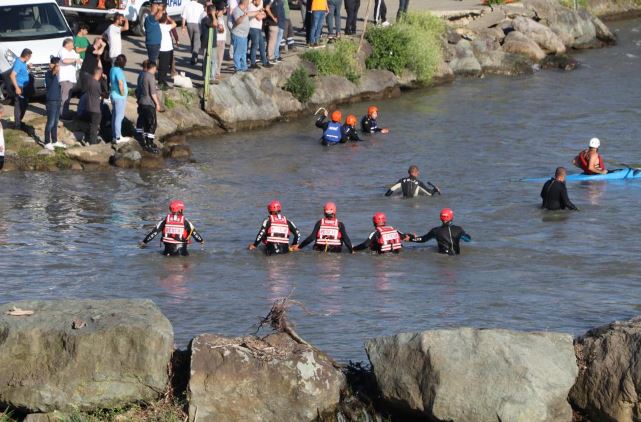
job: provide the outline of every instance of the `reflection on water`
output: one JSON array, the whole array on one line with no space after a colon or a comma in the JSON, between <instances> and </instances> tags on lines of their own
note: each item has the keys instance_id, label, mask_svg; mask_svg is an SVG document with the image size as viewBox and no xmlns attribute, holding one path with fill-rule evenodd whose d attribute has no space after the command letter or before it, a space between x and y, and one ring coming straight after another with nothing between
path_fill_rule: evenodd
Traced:
<instances>
[{"instance_id":1,"label":"reflection on water","mask_svg":"<svg viewBox=\"0 0 641 422\"><path fill-rule=\"evenodd\" d=\"M505 327L529 330L561 330L577 334L592 326L639 313L641 238L622 235L638 227L641 182L581 183L568 185L570 197L582 211L577 213L549 213L539 210L541 185L518 182L522 177L543 177L569 162L593 135L602 139L604 157L614 161L641 161L640 121L641 88L637 82L641 67L639 52L637 22L619 23L620 46L581 54L582 67L574 73L546 72L516 79L459 80L452 86L411 93L380 105L381 123L394 129L389 136L374 136L361 144L321 149L312 117L260 131L191 142L198 161L157 172L109 170L92 173L3 173L0 180L0 272L2 276L2 301L38 298L152 298L173 322L178 344L184 346L192 336L209 331L231 336L251 333L274 299L291 295L308 309L292 308L291 316L302 336L343 360L364 358L362 342L371 336L451 326ZM438 211L445 206L455 209L456 219L475 240L463 245L463 255L455 258L436 255L434 243L411 245L398 256L320 254L310 250L273 258L245 250L265 215L265 205L276 196L283 202L285 212L307 235L320 216L322 203L334 201L354 243L364 240L371 230L371 214L382 210L399 230L423 234L438 223ZM181 197L187 205L187 215L207 240L206 249L192 248L188 259L162 257L156 244L141 251L136 244L165 213L168 200ZM444 196L410 201L382 196L388 184L403 176L409 164L418 164L424 179L438 184ZM345 106L343 113L363 114L367 104Z\"/></svg>"}]
</instances>

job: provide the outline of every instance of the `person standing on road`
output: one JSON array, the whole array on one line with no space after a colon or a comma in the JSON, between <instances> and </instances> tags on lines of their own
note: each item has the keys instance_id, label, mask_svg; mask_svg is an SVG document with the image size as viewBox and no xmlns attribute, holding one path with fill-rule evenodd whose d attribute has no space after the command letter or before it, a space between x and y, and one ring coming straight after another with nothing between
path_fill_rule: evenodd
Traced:
<instances>
[{"instance_id":1,"label":"person standing on road","mask_svg":"<svg viewBox=\"0 0 641 422\"><path fill-rule=\"evenodd\" d=\"M385 0L375 0L374 13L374 20L377 25L388 26L389 23L386 16L387 10Z\"/></svg>"},{"instance_id":2,"label":"person standing on road","mask_svg":"<svg viewBox=\"0 0 641 422\"><path fill-rule=\"evenodd\" d=\"M564 167L557 167L554 178L552 178L545 183L540 194L542 201L542 208L549 210L558 210L562 209L575 210L579 210L569 199L565 182L567 171Z\"/></svg>"},{"instance_id":3,"label":"person standing on road","mask_svg":"<svg viewBox=\"0 0 641 422\"><path fill-rule=\"evenodd\" d=\"M402 19L405 14L406 16L409 6L410 0L399 0L399 7L397 12L396 19L397 22L401 20Z\"/></svg>"},{"instance_id":4,"label":"person standing on road","mask_svg":"<svg viewBox=\"0 0 641 422\"><path fill-rule=\"evenodd\" d=\"M341 33L341 18L342 0L328 0L328 12L326 20L327 20L328 32L330 39L336 37L340 37Z\"/></svg>"},{"instance_id":5,"label":"person standing on road","mask_svg":"<svg viewBox=\"0 0 641 422\"><path fill-rule=\"evenodd\" d=\"M181 15L182 21L182 31L188 33L191 45L191 65L197 65L199 54L202 48L201 45L201 21L205 15L205 11L203 6L199 0L191 0L185 5Z\"/></svg>"},{"instance_id":6,"label":"person standing on road","mask_svg":"<svg viewBox=\"0 0 641 422\"><path fill-rule=\"evenodd\" d=\"M112 107L112 118L111 122L112 134L112 143L116 144L129 141L129 138L122 137L122 122L125 116L125 112L128 93L127 83L124 71L127 61L126 56L122 54L115 58L113 67L111 68L109 77L110 81L110 95Z\"/></svg>"},{"instance_id":7,"label":"person standing on road","mask_svg":"<svg viewBox=\"0 0 641 422\"><path fill-rule=\"evenodd\" d=\"M16 130L23 130L22 118L23 119L27 109L29 100L27 90L28 85L30 82L30 72L28 63L31 59L32 53L31 49L25 48L21 53L20 57L15 60L9 76L14 92L14 126Z\"/></svg>"},{"instance_id":8,"label":"person standing on road","mask_svg":"<svg viewBox=\"0 0 641 422\"><path fill-rule=\"evenodd\" d=\"M127 31L129 28L129 23L125 16L117 12L113 17L113 21L106 31L106 37L109 47L109 57L112 64L118 56L122 53L122 40L121 35L122 31Z\"/></svg>"},{"instance_id":9,"label":"person standing on road","mask_svg":"<svg viewBox=\"0 0 641 422\"><path fill-rule=\"evenodd\" d=\"M310 39L310 44L315 47L319 46L323 25L324 20L326 15L328 11L328 5L327 0L311 0L312 22L312 29Z\"/></svg>"},{"instance_id":10,"label":"person standing on road","mask_svg":"<svg viewBox=\"0 0 641 422\"><path fill-rule=\"evenodd\" d=\"M60 65L59 67L60 57L51 57L49 68L45 75L46 97L46 107L47 119L44 131L44 147L49 150L53 151L54 147L58 146L57 130L61 107L61 86L59 80Z\"/></svg>"},{"instance_id":11,"label":"person standing on road","mask_svg":"<svg viewBox=\"0 0 641 422\"><path fill-rule=\"evenodd\" d=\"M257 15L259 12L247 13L248 4L248 0L239 0L238 5L232 12L233 22L232 36L233 54L234 67L236 72L245 72L248 70L247 61L247 44L250 28L249 20L253 16Z\"/></svg>"},{"instance_id":12,"label":"person standing on road","mask_svg":"<svg viewBox=\"0 0 641 422\"><path fill-rule=\"evenodd\" d=\"M357 27L358 11L360 7L360 0L345 0L346 17L345 34L348 35L355 35Z\"/></svg>"},{"instance_id":13,"label":"person standing on road","mask_svg":"<svg viewBox=\"0 0 641 422\"><path fill-rule=\"evenodd\" d=\"M284 35L286 27L286 20L285 11L283 3L289 0L272 0L268 7L269 7L277 19L278 32L276 37L275 44L272 57L269 58L275 62L284 61L281 57L281 45Z\"/></svg>"},{"instance_id":14,"label":"person standing on road","mask_svg":"<svg viewBox=\"0 0 641 422\"><path fill-rule=\"evenodd\" d=\"M222 64L224 59L225 49L227 38L227 26L224 21L224 16L226 13L226 8L222 5L216 4L216 14L218 18L218 29L216 37L217 45L217 67L215 76L216 80L220 80L221 76Z\"/></svg>"},{"instance_id":15,"label":"person standing on road","mask_svg":"<svg viewBox=\"0 0 641 422\"><path fill-rule=\"evenodd\" d=\"M146 151L157 154L159 152L154 143L157 123L156 113L162 110L158 96L158 92L155 77L157 71L157 67L156 63L147 60L143 62L143 69L138 77L136 91L135 90L138 106L138 116L136 124L136 136L138 141Z\"/></svg>"},{"instance_id":16,"label":"person standing on road","mask_svg":"<svg viewBox=\"0 0 641 422\"><path fill-rule=\"evenodd\" d=\"M151 6L149 15L147 15L144 22L145 36L145 44L147 51L149 61L156 63L158 60L162 36L159 23L156 19L159 11L159 5L163 2L158 0L153 0Z\"/></svg>"},{"instance_id":17,"label":"person standing on road","mask_svg":"<svg viewBox=\"0 0 641 422\"><path fill-rule=\"evenodd\" d=\"M69 108L71 97L71 93L77 82L76 69L82 62L79 55L74 49L74 43L72 38L68 38L63 41L63 48L59 51L58 56L60 58L59 69L59 78L61 90L61 103L60 118L62 119L69 118Z\"/></svg>"},{"instance_id":18,"label":"person standing on road","mask_svg":"<svg viewBox=\"0 0 641 422\"><path fill-rule=\"evenodd\" d=\"M216 52L217 44L216 39L218 28L218 19L216 15L216 11L214 5L209 5L206 10L206 14L201 21L201 45L204 51L203 55L202 74L203 81L210 84L214 83L217 66L217 50ZM208 47L210 28L212 31L212 46L211 57L208 56ZM205 81L207 64L209 60L211 64L210 77L210 81Z\"/></svg>"}]
</instances>

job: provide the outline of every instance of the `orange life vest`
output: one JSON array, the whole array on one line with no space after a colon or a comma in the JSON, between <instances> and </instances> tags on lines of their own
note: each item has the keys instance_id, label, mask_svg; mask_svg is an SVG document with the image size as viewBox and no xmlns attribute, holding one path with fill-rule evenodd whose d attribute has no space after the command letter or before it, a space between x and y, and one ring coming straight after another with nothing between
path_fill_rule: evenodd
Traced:
<instances>
[{"instance_id":1,"label":"orange life vest","mask_svg":"<svg viewBox=\"0 0 641 422\"><path fill-rule=\"evenodd\" d=\"M279 215L270 215L269 218L270 222L270 226L267 230L267 236L264 243L274 243L289 244L289 238L290 232L288 222L285 216Z\"/></svg>"},{"instance_id":2,"label":"orange life vest","mask_svg":"<svg viewBox=\"0 0 641 422\"><path fill-rule=\"evenodd\" d=\"M589 150L584 150L579 153L577 157L580 168L587 174L598 174L594 170L589 168L589 155L590 151ZM598 163L598 169L605 170L605 167L601 156L597 151Z\"/></svg>"},{"instance_id":3,"label":"orange life vest","mask_svg":"<svg viewBox=\"0 0 641 422\"><path fill-rule=\"evenodd\" d=\"M188 243L189 234L185 228L185 217L181 214L168 214L165 220L165 224L162 235L162 242L166 243L181 244Z\"/></svg>"},{"instance_id":4,"label":"orange life vest","mask_svg":"<svg viewBox=\"0 0 641 422\"><path fill-rule=\"evenodd\" d=\"M332 219L323 218L321 220L319 229L317 235L316 244L324 246L341 246L342 243L341 238L342 236L340 232L338 220L334 218Z\"/></svg>"},{"instance_id":5,"label":"orange life vest","mask_svg":"<svg viewBox=\"0 0 641 422\"><path fill-rule=\"evenodd\" d=\"M384 227L377 227L376 229L379 234L378 242L379 246L379 250L382 252L386 252L398 250L402 248L402 242L398 231L393 228L394 227L386 226Z\"/></svg>"}]
</instances>

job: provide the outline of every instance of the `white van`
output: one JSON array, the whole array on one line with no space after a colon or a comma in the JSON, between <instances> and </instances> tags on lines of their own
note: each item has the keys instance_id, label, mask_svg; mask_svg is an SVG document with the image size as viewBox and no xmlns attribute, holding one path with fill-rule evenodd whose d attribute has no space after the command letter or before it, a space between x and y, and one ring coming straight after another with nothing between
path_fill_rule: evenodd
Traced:
<instances>
[{"instance_id":1,"label":"white van","mask_svg":"<svg viewBox=\"0 0 641 422\"><path fill-rule=\"evenodd\" d=\"M45 92L44 75L48 68L51 56L56 55L62 47L63 40L73 36L71 31L62 13L55 0L0 0L0 74L2 78L1 95L5 97L9 88L8 75L15 61L20 55L23 49L29 48L33 54L30 62L34 79L33 87L36 95L41 95Z\"/></svg>"},{"instance_id":2,"label":"white van","mask_svg":"<svg viewBox=\"0 0 641 422\"><path fill-rule=\"evenodd\" d=\"M130 30L137 35L144 35L144 23L145 17L149 14L151 1L149 0L57 0L66 17L74 28L77 22L83 22L93 26L106 26L116 12L122 14L130 21ZM176 20L182 13L185 4L196 0L163 0L167 6L167 14Z\"/></svg>"}]
</instances>

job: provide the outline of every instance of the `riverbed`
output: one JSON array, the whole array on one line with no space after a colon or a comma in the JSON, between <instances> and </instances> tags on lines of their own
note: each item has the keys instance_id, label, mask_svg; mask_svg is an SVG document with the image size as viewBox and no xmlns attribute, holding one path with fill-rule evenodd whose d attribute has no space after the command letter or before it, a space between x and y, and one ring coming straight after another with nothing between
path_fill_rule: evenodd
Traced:
<instances>
[{"instance_id":1,"label":"riverbed","mask_svg":"<svg viewBox=\"0 0 641 422\"><path fill-rule=\"evenodd\" d=\"M573 72L543 71L527 77L458 80L452 85L406 93L400 98L379 103L381 124L392 127L391 134L370 136L365 142L330 148L320 147L313 116L263 130L190 141L196 162L174 166L160 172L107 169L101 172L3 173L0 180L0 258L1 302L40 298L149 298L155 301L174 324L177 345L184 348L193 336L205 332L238 335L254 333L258 319L268 313L272 300L289 295L306 308L292 307L291 316L301 336L341 360L364 360L363 341L373 336L426 329L461 326L561 331L578 334L596 325L641 313L641 240L638 234L641 182L569 183L569 194L581 212L545 212L540 209L540 185L518 179L550 176L558 165L571 166L571 159L594 136L601 138L603 156L618 163L641 163L641 86L641 20L612 24L619 38L619 46L580 53L581 68ZM437 255L434 244L411 244L398 256L378 256L367 253L327 255L307 250L286 256L269 257L245 250L266 214L265 206L273 197L282 200L285 215L296 223L306 237L321 216L323 202L333 200L354 244L362 242L372 230L371 214L384 211L392 227L422 235L438 223L439 209L453 207L456 221L474 238L457 258ZM170 198L184 199L187 215L207 241L203 250L193 244L189 258L163 258L156 240L145 250L136 245L164 214ZM443 196L410 200L383 197L387 186L403 176L411 163L420 166L422 179L440 186ZM364 114L368 104L344 106L343 113Z\"/></svg>"}]
</instances>

